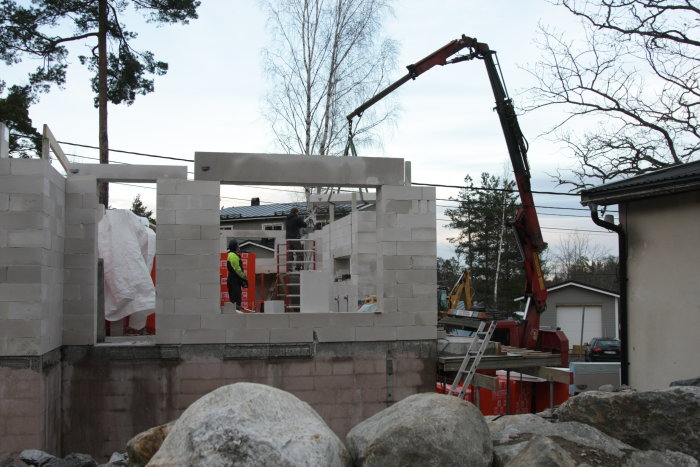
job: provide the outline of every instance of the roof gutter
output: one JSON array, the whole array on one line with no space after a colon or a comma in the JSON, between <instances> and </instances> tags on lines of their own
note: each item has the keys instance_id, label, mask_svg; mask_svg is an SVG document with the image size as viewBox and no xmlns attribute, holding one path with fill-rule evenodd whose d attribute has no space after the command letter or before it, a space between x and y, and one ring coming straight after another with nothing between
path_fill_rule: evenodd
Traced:
<instances>
[{"instance_id":1,"label":"roof gutter","mask_svg":"<svg viewBox=\"0 0 700 467\"><path fill-rule=\"evenodd\" d=\"M598 212L598 205L592 202L588 204L591 211L591 217L594 223L599 226L618 233L619 265L618 273L620 284L620 317L619 330L621 345L621 384L625 385L629 385L629 363L628 330L627 287L628 280L627 273L627 262L628 258L626 233L621 226L604 220L600 219Z\"/></svg>"}]
</instances>

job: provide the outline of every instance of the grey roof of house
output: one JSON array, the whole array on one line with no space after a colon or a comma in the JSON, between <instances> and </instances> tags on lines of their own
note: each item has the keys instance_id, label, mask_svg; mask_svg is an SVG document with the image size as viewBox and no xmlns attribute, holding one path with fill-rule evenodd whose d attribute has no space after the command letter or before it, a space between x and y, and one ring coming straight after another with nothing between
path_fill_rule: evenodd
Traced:
<instances>
[{"instance_id":1,"label":"grey roof of house","mask_svg":"<svg viewBox=\"0 0 700 467\"><path fill-rule=\"evenodd\" d=\"M246 206L230 207L220 210L220 220L262 218L285 217L288 215L293 207L297 207L303 215L307 210L307 202L298 202L296 203L286 203L270 204L255 206ZM339 204L335 205L336 210L347 211L352 207L349 203L347 204ZM362 209L371 206L368 204L364 204L358 203L358 209ZM323 212L328 208L321 204L318 211Z\"/></svg>"},{"instance_id":2,"label":"grey roof of house","mask_svg":"<svg viewBox=\"0 0 700 467\"><path fill-rule=\"evenodd\" d=\"M220 219L233 219L274 217L287 216L293 207L297 207L302 213L306 211L306 202L298 203L264 204L256 206L244 206L230 207L220 210Z\"/></svg>"},{"instance_id":3,"label":"grey roof of house","mask_svg":"<svg viewBox=\"0 0 700 467\"><path fill-rule=\"evenodd\" d=\"M700 189L700 160L670 167L619 181L598 186L581 192L581 204L586 205L593 203L599 205L618 204L622 202Z\"/></svg>"}]
</instances>

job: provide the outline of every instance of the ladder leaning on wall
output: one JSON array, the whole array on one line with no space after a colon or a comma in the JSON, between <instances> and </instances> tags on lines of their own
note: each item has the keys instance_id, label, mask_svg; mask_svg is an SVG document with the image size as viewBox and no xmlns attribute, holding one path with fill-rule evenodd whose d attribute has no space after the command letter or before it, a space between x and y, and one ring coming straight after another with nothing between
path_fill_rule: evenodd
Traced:
<instances>
[{"instance_id":1,"label":"ladder leaning on wall","mask_svg":"<svg viewBox=\"0 0 700 467\"><path fill-rule=\"evenodd\" d=\"M277 277L276 286L277 297L284 300L284 312L300 312L301 284L300 278L301 271L308 270L316 270L316 255L315 240L304 239L288 240L283 243L279 241L276 247ZM290 248L290 242L300 242L302 249L294 249Z\"/></svg>"},{"instance_id":2,"label":"ladder leaning on wall","mask_svg":"<svg viewBox=\"0 0 700 467\"><path fill-rule=\"evenodd\" d=\"M496 321L488 321L488 328L485 332L487 321L483 319L480 324L471 341L464 358L450 388L449 395L458 395L459 398L464 398L467 388L471 383L472 379L485 352L492 336L496 328ZM458 391L458 387L464 376L463 387Z\"/></svg>"}]
</instances>

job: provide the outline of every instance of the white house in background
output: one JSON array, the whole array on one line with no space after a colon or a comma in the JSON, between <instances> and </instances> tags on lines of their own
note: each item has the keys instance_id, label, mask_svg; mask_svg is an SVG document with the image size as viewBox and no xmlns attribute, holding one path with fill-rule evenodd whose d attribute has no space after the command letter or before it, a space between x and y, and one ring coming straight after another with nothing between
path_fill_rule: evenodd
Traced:
<instances>
[{"instance_id":1,"label":"white house in background","mask_svg":"<svg viewBox=\"0 0 700 467\"><path fill-rule=\"evenodd\" d=\"M622 238L620 256L621 265L627 269L627 291L622 281L620 316L624 360L626 347L628 363L628 383L637 389L646 390L667 387L671 381L700 376L700 361L697 342L700 322L700 160L664 169L586 190L581 193L581 203L592 207L619 205L620 221L614 228L621 232Z\"/></svg>"},{"instance_id":2,"label":"white house in background","mask_svg":"<svg viewBox=\"0 0 700 467\"><path fill-rule=\"evenodd\" d=\"M618 337L619 307L619 294L611 291L591 286L575 281L568 281L548 287L547 310L541 315L540 326L543 329L553 330L559 328L565 333L569 340L569 346L587 344L593 337ZM516 300L523 300L522 296Z\"/></svg>"}]
</instances>

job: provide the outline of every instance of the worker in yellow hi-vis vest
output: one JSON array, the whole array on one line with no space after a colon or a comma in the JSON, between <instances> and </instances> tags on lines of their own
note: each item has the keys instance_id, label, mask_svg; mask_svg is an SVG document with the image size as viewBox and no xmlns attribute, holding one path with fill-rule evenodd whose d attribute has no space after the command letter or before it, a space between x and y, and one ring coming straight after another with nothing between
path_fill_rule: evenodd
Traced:
<instances>
[{"instance_id":1,"label":"worker in yellow hi-vis vest","mask_svg":"<svg viewBox=\"0 0 700 467\"><path fill-rule=\"evenodd\" d=\"M230 240L228 247L227 270L228 270L227 285L230 301L235 304L237 310L241 308L242 298L242 287L247 288L248 286L247 277L245 272L242 267L242 263L241 259L239 246L237 240Z\"/></svg>"}]
</instances>

